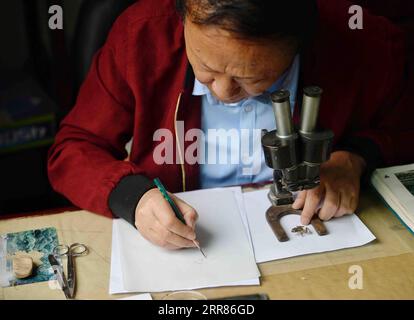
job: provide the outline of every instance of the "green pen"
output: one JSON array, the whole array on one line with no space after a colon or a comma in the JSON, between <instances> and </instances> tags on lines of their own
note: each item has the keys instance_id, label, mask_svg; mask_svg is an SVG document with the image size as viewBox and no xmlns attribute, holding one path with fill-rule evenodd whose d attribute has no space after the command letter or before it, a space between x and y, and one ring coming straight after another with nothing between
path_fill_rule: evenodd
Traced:
<instances>
[{"instance_id":1,"label":"green pen","mask_svg":"<svg viewBox=\"0 0 414 320\"><path fill-rule=\"evenodd\" d=\"M158 178L154 178L154 183L167 201L170 205L175 214L175 215L183 224L187 225L186 223L183 215L177 206L169 195L165 188L161 182ZM194 239L193 242L200 251L205 258L206 258L206 256L199 245L198 244Z\"/></svg>"}]
</instances>

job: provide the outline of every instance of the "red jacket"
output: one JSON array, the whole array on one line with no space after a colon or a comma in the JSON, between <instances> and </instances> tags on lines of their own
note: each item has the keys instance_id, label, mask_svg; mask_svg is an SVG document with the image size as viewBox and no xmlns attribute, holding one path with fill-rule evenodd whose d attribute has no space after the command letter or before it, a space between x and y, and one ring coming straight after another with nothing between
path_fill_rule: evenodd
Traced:
<instances>
[{"instance_id":1,"label":"red jacket","mask_svg":"<svg viewBox=\"0 0 414 320\"><path fill-rule=\"evenodd\" d=\"M161 127L174 131L175 120L184 120L186 130L200 127L201 99L191 95L193 83L185 86L186 73L188 65L183 34L183 25L175 11L173 0L142 0L133 5L117 20L105 44L96 55L88 75L81 89L76 105L62 123L54 144L50 151L48 167L50 180L54 188L81 208L108 216L113 216L108 204L108 196L123 177L142 173L149 178L160 177L171 192L194 189L198 187L198 165L158 165L153 162L152 152L157 143L153 141L153 133ZM320 125L333 131L335 135L334 144L338 146L345 139L357 141L361 137L367 138L378 147L386 165L408 162L414 162L414 150L410 144L414 139L414 116L405 69L405 55L402 32L384 18L372 16L364 12L364 30L350 30L348 26L350 4L341 0L319 0L320 18L316 39L302 55L301 85L319 85L324 91L320 112ZM127 156L125 144L134 137L129 161L123 161Z\"/></svg>"}]
</instances>

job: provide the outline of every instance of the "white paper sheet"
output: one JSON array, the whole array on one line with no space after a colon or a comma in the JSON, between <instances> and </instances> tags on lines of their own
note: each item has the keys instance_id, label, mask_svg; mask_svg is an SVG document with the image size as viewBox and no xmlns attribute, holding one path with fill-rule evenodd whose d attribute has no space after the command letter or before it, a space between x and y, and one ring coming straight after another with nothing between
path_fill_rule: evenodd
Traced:
<instances>
[{"instance_id":1,"label":"white paper sheet","mask_svg":"<svg viewBox=\"0 0 414 320\"><path fill-rule=\"evenodd\" d=\"M109 289L109 294L119 294L132 292L125 289L123 282L123 276L122 272L121 261L118 238L118 232L114 231L116 230L115 225L113 225L112 240L111 263L111 269ZM235 197L239 207L240 213L249 241L250 245L253 251L253 247L249 230L246 213L244 206L243 195L240 187L229 187L224 190L232 190ZM247 280L232 282L223 285L228 286L241 286L256 285L260 285L260 281L258 277L257 277ZM212 190L216 190L218 191L223 190L221 187L216 189L209 189Z\"/></svg>"},{"instance_id":2,"label":"white paper sheet","mask_svg":"<svg viewBox=\"0 0 414 320\"><path fill-rule=\"evenodd\" d=\"M113 246L112 251L110 293L135 292L152 292L193 289L204 287L259 284L258 278L260 274L255 263L253 253L240 214L239 206L241 197L233 189L224 189L204 190L178 194L177 195L194 207L199 214L197 229L198 238L207 256L207 260L203 258L198 250L194 249L175 251L170 251L154 246L147 241L131 226L123 220L114 220L113 229Z\"/></svg>"},{"instance_id":3,"label":"white paper sheet","mask_svg":"<svg viewBox=\"0 0 414 320\"><path fill-rule=\"evenodd\" d=\"M270 203L267 197L268 190L261 190L244 193L245 209L247 214L250 231L253 243L255 258L258 263L296 256L337 250L347 248L361 246L373 241L375 237L355 214L331 220L324 223L329 233L324 236L319 236L311 225L309 227L312 233L303 236L290 232L293 227L300 225L300 216L296 215L289 215L282 218L281 223L290 240L286 242L279 242L275 236L271 228L266 221L265 212L269 208Z\"/></svg>"},{"instance_id":4,"label":"white paper sheet","mask_svg":"<svg viewBox=\"0 0 414 320\"><path fill-rule=\"evenodd\" d=\"M117 299L120 300L153 300L150 294L147 293L145 294L134 295L126 298Z\"/></svg>"},{"instance_id":5,"label":"white paper sheet","mask_svg":"<svg viewBox=\"0 0 414 320\"><path fill-rule=\"evenodd\" d=\"M120 253L119 247L118 234L116 231L114 220L113 224L112 233L112 238L111 261L110 281L109 286L109 294L117 294L128 293L128 291L124 288L122 271Z\"/></svg>"},{"instance_id":6,"label":"white paper sheet","mask_svg":"<svg viewBox=\"0 0 414 320\"><path fill-rule=\"evenodd\" d=\"M113 229L111 262L111 268L109 290L109 294L114 294L131 293L123 286L123 279L119 247L118 238L118 232L115 232L115 225L113 225ZM241 286L256 285L260 285L260 280L256 276L254 279L234 282L232 282L224 285L228 286ZM245 217L246 221L247 222L247 217ZM246 229L248 227L246 223Z\"/></svg>"}]
</instances>

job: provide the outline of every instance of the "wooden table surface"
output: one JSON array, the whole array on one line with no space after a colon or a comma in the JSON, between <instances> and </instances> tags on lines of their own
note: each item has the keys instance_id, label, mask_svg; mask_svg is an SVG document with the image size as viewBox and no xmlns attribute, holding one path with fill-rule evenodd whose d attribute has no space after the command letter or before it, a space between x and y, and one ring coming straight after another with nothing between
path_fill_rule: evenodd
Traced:
<instances>
[{"instance_id":1,"label":"wooden table surface","mask_svg":"<svg viewBox=\"0 0 414 320\"><path fill-rule=\"evenodd\" d=\"M373 191L367 191L362 196L357 214L378 239L362 247L297 257L259 264L261 275L261 286L225 287L198 290L210 299L236 295L259 293L267 293L271 299L414 299L414 235L409 232L384 204ZM84 211L75 211L56 214L15 218L0 221L0 234L49 227L56 227L60 242L65 243L81 242L88 245L90 252L88 256L77 259L77 299L118 299L129 295L108 295L111 256L112 220ZM0 299L65 299L61 290L52 290L47 282L0 289ZM352 275L349 271L353 265L362 268L363 289L350 289L348 283ZM160 299L168 293L157 293L152 295L154 299Z\"/></svg>"}]
</instances>

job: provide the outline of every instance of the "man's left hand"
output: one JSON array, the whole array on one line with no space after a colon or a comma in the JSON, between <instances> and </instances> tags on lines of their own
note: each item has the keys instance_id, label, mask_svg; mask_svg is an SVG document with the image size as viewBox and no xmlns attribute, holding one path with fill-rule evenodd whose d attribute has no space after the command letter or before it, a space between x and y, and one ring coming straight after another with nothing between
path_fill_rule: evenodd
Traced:
<instances>
[{"instance_id":1,"label":"man's left hand","mask_svg":"<svg viewBox=\"0 0 414 320\"><path fill-rule=\"evenodd\" d=\"M321 165L320 172L320 185L314 189L301 191L292 206L295 209L303 209L301 217L301 222L304 226L309 224L319 205L323 201L322 207L319 211L319 218L322 220L328 220L334 217L338 217L355 212L359 200L360 182L360 178L366 166L365 161L358 155L345 151L338 151L331 154L330 159Z\"/></svg>"}]
</instances>

